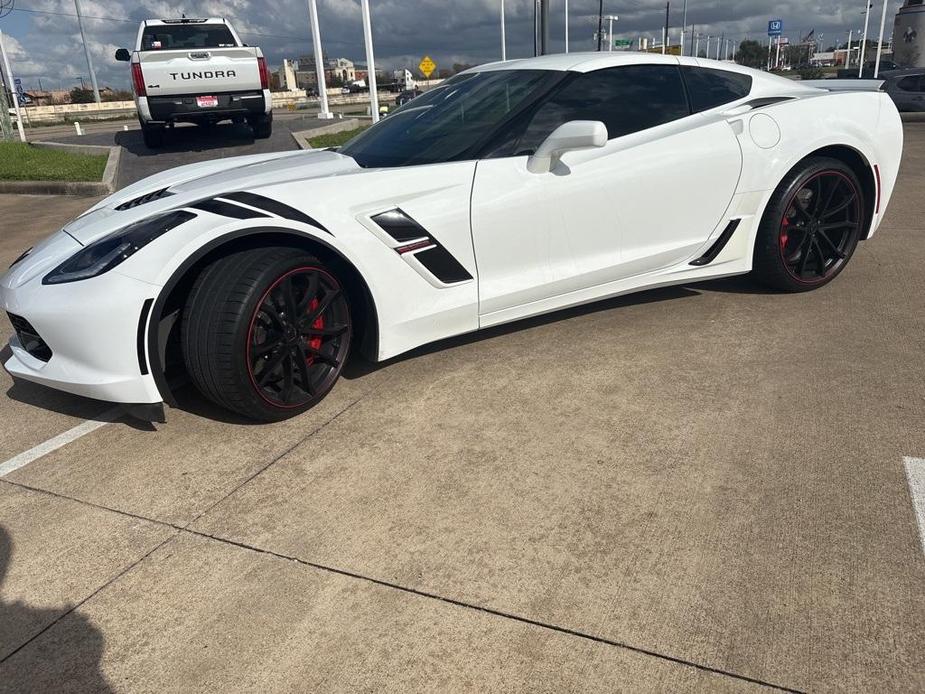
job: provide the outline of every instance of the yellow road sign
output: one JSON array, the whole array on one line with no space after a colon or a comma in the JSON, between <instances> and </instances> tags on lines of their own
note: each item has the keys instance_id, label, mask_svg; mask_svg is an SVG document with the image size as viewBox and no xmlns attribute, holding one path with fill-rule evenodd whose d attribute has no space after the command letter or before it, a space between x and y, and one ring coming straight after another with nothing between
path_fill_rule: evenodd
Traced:
<instances>
[{"instance_id":1,"label":"yellow road sign","mask_svg":"<svg viewBox=\"0 0 925 694\"><path fill-rule=\"evenodd\" d=\"M428 56L424 56L424 57L419 64L419 69L424 76L429 79L432 73L436 70L437 66L435 62Z\"/></svg>"}]
</instances>

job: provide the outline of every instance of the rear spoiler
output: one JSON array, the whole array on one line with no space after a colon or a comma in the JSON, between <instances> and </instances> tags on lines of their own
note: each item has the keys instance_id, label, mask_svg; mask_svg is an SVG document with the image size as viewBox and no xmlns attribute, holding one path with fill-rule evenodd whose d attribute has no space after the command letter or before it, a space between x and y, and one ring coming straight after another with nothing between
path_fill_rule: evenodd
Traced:
<instances>
[{"instance_id":1,"label":"rear spoiler","mask_svg":"<svg viewBox=\"0 0 925 694\"><path fill-rule=\"evenodd\" d=\"M886 80L879 79L829 79L800 81L799 84L815 88L822 89L834 92L851 91L879 91Z\"/></svg>"}]
</instances>

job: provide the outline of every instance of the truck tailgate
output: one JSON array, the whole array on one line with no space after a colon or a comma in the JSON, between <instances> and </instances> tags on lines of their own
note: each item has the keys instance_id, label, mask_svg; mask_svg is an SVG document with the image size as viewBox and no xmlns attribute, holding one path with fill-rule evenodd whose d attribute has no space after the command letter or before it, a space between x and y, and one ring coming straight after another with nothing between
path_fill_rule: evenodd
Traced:
<instances>
[{"instance_id":1,"label":"truck tailgate","mask_svg":"<svg viewBox=\"0 0 925 694\"><path fill-rule=\"evenodd\" d=\"M210 94L261 89L256 48L246 47L194 50L177 50L147 51L138 55L148 96L165 96L185 94Z\"/></svg>"}]
</instances>

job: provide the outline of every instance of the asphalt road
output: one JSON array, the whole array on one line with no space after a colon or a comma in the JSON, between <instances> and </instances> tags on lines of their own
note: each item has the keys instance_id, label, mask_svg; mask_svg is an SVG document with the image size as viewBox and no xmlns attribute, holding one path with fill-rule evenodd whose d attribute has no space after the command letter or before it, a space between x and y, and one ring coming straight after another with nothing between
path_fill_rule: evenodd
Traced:
<instances>
[{"instance_id":1,"label":"asphalt road","mask_svg":"<svg viewBox=\"0 0 925 694\"><path fill-rule=\"evenodd\" d=\"M0 691L60 689L294 691L343 690L719 691L814 690L916 692L925 690L925 564L903 458L925 458L925 274L925 124L910 124L899 186L879 236L861 246L843 275L822 290L797 296L766 293L739 279L646 292L437 344L379 366L356 362L320 407L290 422L257 427L234 420L187 389L166 425L94 421L108 406L0 377L0 462L36 458L0 479ZM86 207L90 200L0 196L0 261L8 263L24 248ZM11 328L0 318L0 340Z\"/></svg>"},{"instance_id":2,"label":"asphalt road","mask_svg":"<svg viewBox=\"0 0 925 694\"><path fill-rule=\"evenodd\" d=\"M137 124L127 130L117 129L88 133L80 137L75 135L42 137L57 142L112 146L119 145L123 150L117 186L122 187L164 170L185 164L242 155L298 149L291 133L310 129L331 121L320 121L309 114L275 114L273 132L270 138L262 140L254 139L250 128L246 125L221 124L211 127L201 127L190 125L179 126L165 134L165 146L152 150L145 145Z\"/></svg>"}]
</instances>

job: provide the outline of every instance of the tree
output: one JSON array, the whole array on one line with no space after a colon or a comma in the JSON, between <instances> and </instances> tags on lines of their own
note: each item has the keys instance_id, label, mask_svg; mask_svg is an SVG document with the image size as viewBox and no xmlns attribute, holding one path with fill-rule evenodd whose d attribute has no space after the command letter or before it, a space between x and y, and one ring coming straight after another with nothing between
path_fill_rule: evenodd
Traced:
<instances>
[{"instance_id":1,"label":"tree","mask_svg":"<svg viewBox=\"0 0 925 694\"><path fill-rule=\"evenodd\" d=\"M92 90L79 87L74 87L70 92L70 103L74 104L87 103L91 103L95 101L93 92Z\"/></svg>"},{"instance_id":2,"label":"tree","mask_svg":"<svg viewBox=\"0 0 925 694\"><path fill-rule=\"evenodd\" d=\"M758 69L766 67L767 61L767 49L760 43L753 40L745 40L741 42L736 55L736 62L745 66Z\"/></svg>"}]
</instances>

